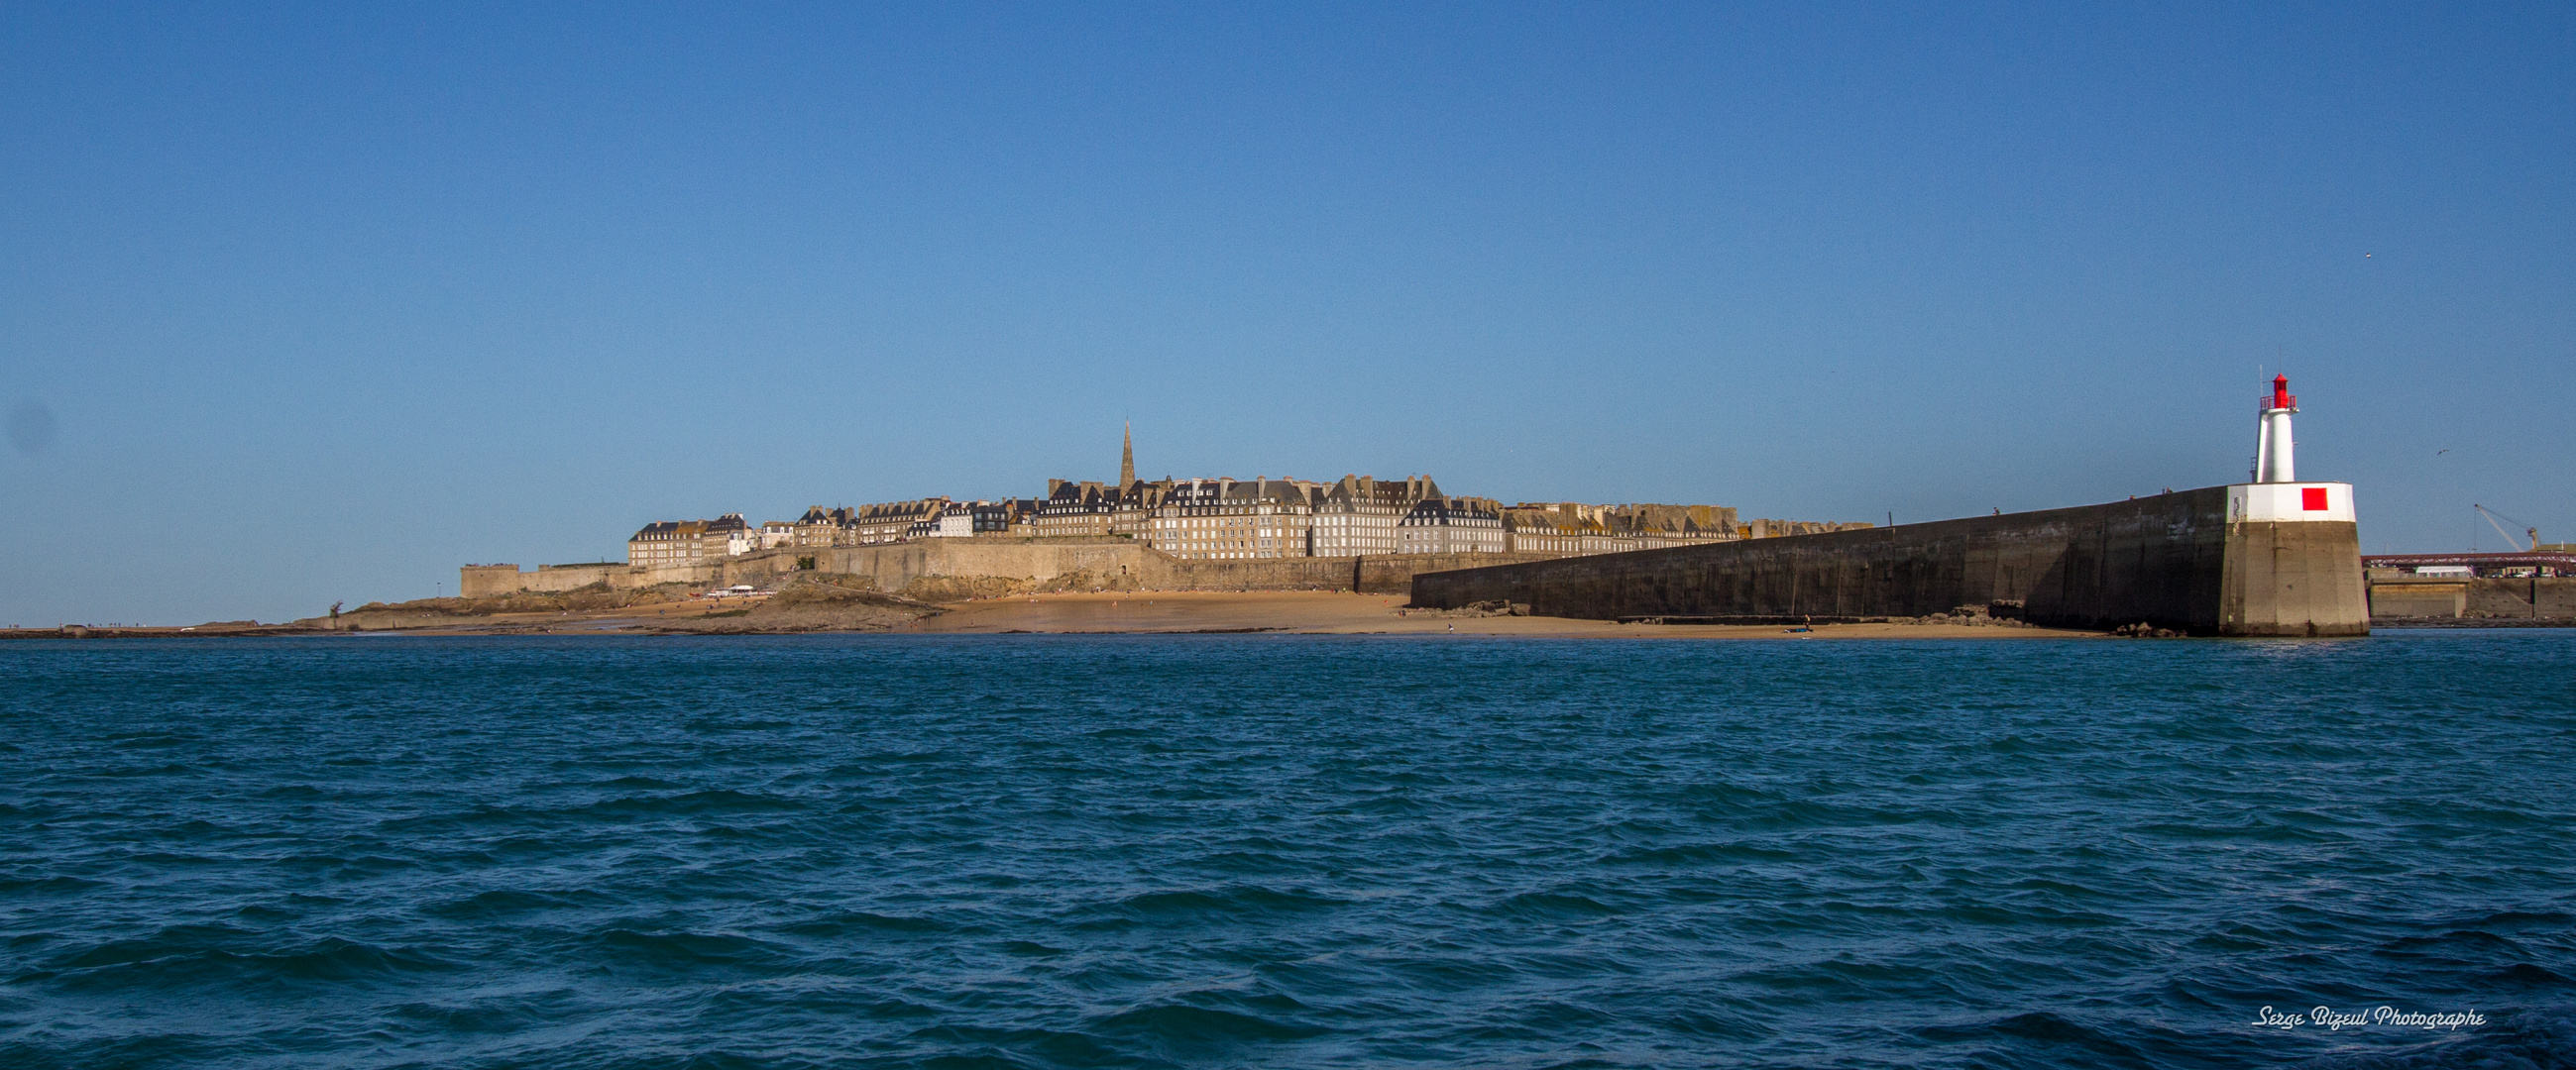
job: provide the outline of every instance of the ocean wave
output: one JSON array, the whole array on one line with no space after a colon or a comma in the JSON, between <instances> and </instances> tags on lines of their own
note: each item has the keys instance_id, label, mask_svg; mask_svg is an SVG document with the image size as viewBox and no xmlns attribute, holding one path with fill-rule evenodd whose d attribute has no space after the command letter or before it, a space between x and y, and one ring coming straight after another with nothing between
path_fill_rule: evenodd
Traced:
<instances>
[{"instance_id":1,"label":"ocean wave","mask_svg":"<svg viewBox=\"0 0 2576 1070\"><path fill-rule=\"evenodd\" d=\"M188 989L221 990L242 986L282 988L397 983L414 976L450 973L459 964L414 946L380 947L330 936L291 948L260 949L258 938L233 928L197 926L165 929L151 937L99 945L58 958L40 972L16 979L20 983L41 981L49 989L97 993L144 989Z\"/></svg>"},{"instance_id":2,"label":"ocean wave","mask_svg":"<svg viewBox=\"0 0 2576 1070\"><path fill-rule=\"evenodd\" d=\"M1913 1030L1918 1038L1947 1047L1960 1047L1974 1053L1973 1064L1998 1068L2131 1067L2208 1064L2205 1058L2192 1058L2189 1046L2130 1026L2111 1027L2052 1012L2025 1012L1971 1024L1927 1026Z\"/></svg>"},{"instance_id":3,"label":"ocean wave","mask_svg":"<svg viewBox=\"0 0 2576 1070\"><path fill-rule=\"evenodd\" d=\"M105 882L66 875L51 875L31 878L0 877L0 896L23 896L32 897L74 895L109 886Z\"/></svg>"},{"instance_id":4,"label":"ocean wave","mask_svg":"<svg viewBox=\"0 0 2576 1070\"><path fill-rule=\"evenodd\" d=\"M778 926L779 931L802 937L829 938L891 934L938 934L954 931L957 927L950 923L926 917L894 916L862 910L840 910L821 916Z\"/></svg>"},{"instance_id":5,"label":"ocean wave","mask_svg":"<svg viewBox=\"0 0 2576 1070\"><path fill-rule=\"evenodd\" d=\"M1299 1040L1325 1034L1327 1028L1294 1020L1278 1014L1256 1014L1232 1008L1199 1006L1181 1002L1165 1002L1125 1010L1093 1019L1088 1025L1091 1033L1137 1041L1168 1057L1190 1059L1224 1054L1244 1046Z\"/></svg>"},{"instance_id":6,"label":"ocean wave","mask_svg":"<svg viewBox=\"0 0 2576 1070\"><path fill-rule=\"evenodd\" d=\"M2503 1010L2489 1013L2489 1026L2440 1034L2416 1034L2426 1039L2382 1046L2373 1050L2341 1051L2315 1057L2299 1065L2314 1070L2553 1070L2576 1065L2576 1008L2561 1006Z\"/></svg>"},{"instance_id":7,"label":"ocean wave","mask_svg":"<svg viewBox=\"0 0 2576 1070\"><path fill-rule=\"evenodd\" d=\"M650 932L626 928L610 928L593 934L585 942L592 948L597 960L610 966L666 974L688 974L707 969L754 971L795 961L797 957L784 947L741 934L680 931Z\"/></svg>"},{"instance_id":8,"label":"ocean wave","mask_svg":"<svg viewBox=\"0 0 2576 1070\"><path fill-rule=\"evenodd\" d=\"M1204 890L1171 890L1135 893L1113 903L1084 908L1080 913L1123 918L1158 925L1230 922L1327 910L1344 904L1339 899L1290 890L1279 890L1256 884L1239 884Z\"/></svg>"},{"instance_id":9,"label":"ocean wave","mask_svg":"<svg viewBox=\"0 0 2576 1070\"><path fill-rule=\"evenodd\" d=\"M616 908L626 904L624 898L588 889L493 889L425 904L419 910L427 916L459 921L487 921L545 911L586 911Z\"/></svg>"},{"instance_id":10,"label":"ocean wave","mask_svg":"<svg viewBox=\"0 0 2576 1070\"><path fill-rule=\"evenodd\" d=\"M869 638L17 646L0 651L46 681L0 751L0 1066L458 1067L1831 1065L1917 1067L2564 1066L2576 937L2576 836L2553 818L2576 781L2556 742L2575 724L2576 636L2453 640L2394 662L2355 656L2254 657L2251 645L2032 644L1471 644L1383 639L972 642ZM2490 1025L2439 1037L2250 1027L2257 1008L2377 1004L2483 1011ZM95 672L100 650L153 671Z\"/></svg>"}]
</instances>

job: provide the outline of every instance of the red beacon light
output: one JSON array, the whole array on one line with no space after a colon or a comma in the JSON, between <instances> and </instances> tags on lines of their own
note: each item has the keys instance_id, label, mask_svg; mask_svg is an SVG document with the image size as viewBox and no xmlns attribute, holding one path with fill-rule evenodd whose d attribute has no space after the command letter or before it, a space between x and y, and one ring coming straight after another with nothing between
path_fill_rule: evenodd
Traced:
<instances>
[{"instance_id":1,"label":"red beacon light","mask_svg":"<svg viewBox=\"0 0 2576 1070\"><path fill-rule=\"evenodd\" d=\"M2276 375L2273 384L2273 390L2264 407L2268 410L2296 409L2296 397L2288 392L2286 375Z\"/></svg>"}]
</instances>

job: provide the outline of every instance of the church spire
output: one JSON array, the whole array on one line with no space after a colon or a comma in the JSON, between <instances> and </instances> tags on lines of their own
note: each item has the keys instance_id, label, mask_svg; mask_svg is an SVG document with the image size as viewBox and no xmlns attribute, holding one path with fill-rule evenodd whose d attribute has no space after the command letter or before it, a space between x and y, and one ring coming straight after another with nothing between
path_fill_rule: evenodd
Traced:
<instances>
[{"instance_id":1,"label":"church spire","mask_svg":"<svg viewBox=\"0 0 2576 1070\"><path fill-rule=\"evenodd\" d=\"M1136 481L1133 459L1132 436L1132 423L1128 423L1123 434L1122 461L1118 486L1122 489L1133 485Z\"/></svg>"}]
</instances>

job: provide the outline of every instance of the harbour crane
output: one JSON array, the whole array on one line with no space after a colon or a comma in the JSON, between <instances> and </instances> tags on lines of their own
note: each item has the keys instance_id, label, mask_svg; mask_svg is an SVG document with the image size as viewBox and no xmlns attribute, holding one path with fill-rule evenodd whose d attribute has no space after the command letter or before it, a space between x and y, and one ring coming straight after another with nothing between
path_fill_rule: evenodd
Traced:
<instances>
[{"instance_id":1,"label":"harbour crane","mask_svg":"<svg viewBox=\"0 0 2576 1070\"><path fill-rule=\"evenodd\" d=\"M2523 521L2487 509L2481 505L2473 503L2473 509L2502 535L2510 548L2520 551L2536 551L2538 543L2536 526L2527 524ZM2515 545L2515 538L2498 520L2506 521L2525 528L2528 545Z\"/></svg>"}]
</instances>

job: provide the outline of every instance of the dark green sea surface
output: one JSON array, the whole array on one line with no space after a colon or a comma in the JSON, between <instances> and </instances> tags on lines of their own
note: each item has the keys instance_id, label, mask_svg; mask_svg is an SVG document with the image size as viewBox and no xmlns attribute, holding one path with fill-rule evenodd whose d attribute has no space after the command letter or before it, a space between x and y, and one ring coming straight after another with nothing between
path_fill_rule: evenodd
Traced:
<instances>
[{"instance_id":1,"label":"dark green sea surface","mask_svg":"<svg viewBox=\"0 0 2576 1070\"><path fill-rule=\"evenodd\" d=\"M0 645L0 1067L2156 1066L2569 1066L2576 1040L2576 632L2384 634L2360 641L1591 642L1313 637L821 637L22 642ZM2461 1029L2254 1023L2319 1007L2482 1015Z\"/></svg>"}]
</instances>

